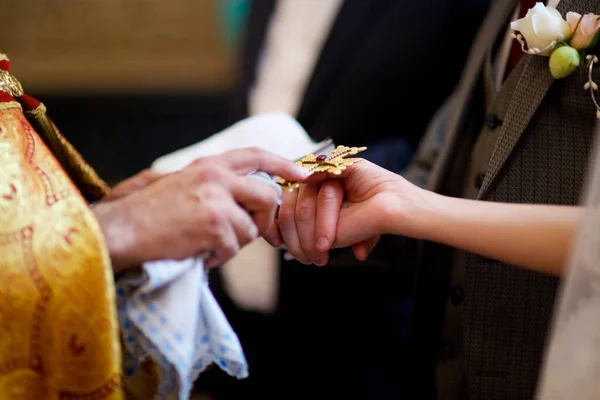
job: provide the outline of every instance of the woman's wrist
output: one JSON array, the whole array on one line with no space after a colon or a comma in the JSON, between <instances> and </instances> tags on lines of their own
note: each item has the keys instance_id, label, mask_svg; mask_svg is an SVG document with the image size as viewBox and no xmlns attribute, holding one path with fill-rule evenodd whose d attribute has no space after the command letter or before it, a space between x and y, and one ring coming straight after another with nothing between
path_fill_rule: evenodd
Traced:
<instances>
[{"instance_id":1,"label":"woman's wrist","mask_svg":"<svg viewBox=\"0 0 600 400\"><path fill-rule=\"evenodd\" d=\"M390 223L389 230L391 234L404 236L419 239L431 240L432 235L439 227L439 222L446 197L424 189L416 188L407 194L406 190L396 192L393 197L392 201L395 206L392 214L389 219Z\"/></svg>"}]
</instances>

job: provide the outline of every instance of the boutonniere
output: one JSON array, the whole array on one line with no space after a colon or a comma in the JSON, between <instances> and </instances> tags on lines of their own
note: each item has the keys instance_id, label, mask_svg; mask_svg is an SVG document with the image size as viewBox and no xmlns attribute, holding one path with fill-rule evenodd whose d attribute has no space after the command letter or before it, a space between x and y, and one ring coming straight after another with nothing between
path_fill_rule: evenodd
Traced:
<instances>
[{"instance_id":1,"label":"boutonniere","mask_svg":"<svg viewBox=\"0 0 600 400\"><path fill-rule=\"evenodd\" d=\"M555 8L547 7L542 3L538 2L533 8L529 9L525 17L512 22L510 27L518 33L513 33L513 37L520 42L523 51L529 54L549 57L549 66L550 72L555 79L565 78L577 70L585 71L587 75L584 90L590 91L593 102L597 110L596 116L600 119L600 107L594 96L599 87L592 79L592 68L600 61L595 54L590 54L589 50L596 45L599 37L600 27L600 16L591 13L583 15L573 12L568 12L565 20Z\"/></svg>"}]
</instances>

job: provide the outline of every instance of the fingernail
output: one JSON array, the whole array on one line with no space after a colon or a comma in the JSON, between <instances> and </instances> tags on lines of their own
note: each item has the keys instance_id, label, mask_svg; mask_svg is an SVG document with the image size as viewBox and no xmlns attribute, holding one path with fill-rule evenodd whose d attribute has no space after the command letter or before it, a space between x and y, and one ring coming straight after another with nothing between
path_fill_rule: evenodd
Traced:
<instances>
[{"instance_id":1,"label":"fingernail","mask_svg":"<svg viewBox=\"0 0 600 400\"><path fill-rule=\"evenodd\" d=\"M324 259L318 258L314 260L313 259L313 263L318 266L324 266L326 262L325 261Z\"/></svg>"},{"instance_id":2,"label":"fingernail","mask_svg":"<svg viewBox=\"0 0 600 400\"><path fill-rule=\"evenodd\" d=\"M270 242L271 246L276 247L274 248L279 248L282 244L280 240L278 239L272 239Z\"/></svg>"},{"instance_id":3,"label":"fingernail","mask_svg":"<svg viewBox=\"0 0 600 400\"><path fill-rule=\"evenodd\" d=\"M317 239L316 246L319 251L325 251L329 250L329 243L328 239L324 237L321 237Z\"/></svg>"},{"instance_id":4,"label":"fingernail","mask_svg":"<svg viewBox=\"0 0 600 400\"><path fill-rule=\"evenodd\" d=\"M297 166L296 168L299 175L304 178L308 177L308 170L305 168L301 166Z\"/></svg>"}]
</instances>

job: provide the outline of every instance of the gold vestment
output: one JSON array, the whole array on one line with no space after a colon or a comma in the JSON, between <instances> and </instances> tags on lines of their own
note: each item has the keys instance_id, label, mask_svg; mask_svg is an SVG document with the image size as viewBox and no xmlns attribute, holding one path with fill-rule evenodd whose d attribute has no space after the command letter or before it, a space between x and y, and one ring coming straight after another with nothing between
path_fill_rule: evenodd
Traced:
<instances>
[{"instance_id":1,"label":"gold vestment","mask_svg":"<svg viewBox=\"0 0 600 400\"><path fill-rule=\"evenodd\" d=\"M47 115L43 104L24 93L18 82L10 73L10 64L7 57L0 54L0 399L55 399L90 400L131 398L150 399L157 388L157 373L152 362L146 361L138 374L125 381L122 376L120 335L117 321L113 274L109 256L98 223L87 205L109 193L108 187L59 132Z\"/></svg>"}]
</instances>

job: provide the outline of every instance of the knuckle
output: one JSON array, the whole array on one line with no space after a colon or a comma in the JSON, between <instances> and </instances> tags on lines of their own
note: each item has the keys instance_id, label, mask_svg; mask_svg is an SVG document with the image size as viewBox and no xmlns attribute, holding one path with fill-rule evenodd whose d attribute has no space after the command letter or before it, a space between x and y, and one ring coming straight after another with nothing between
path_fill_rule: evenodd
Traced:
<instances>
[{"instance_id":1,"label":"knuckle","mask_svg":"<svg viewBox=\"0 0 600 400\"><path fill-rule=\"evenodd\" d=\"M204 163L204 159L202 158L198 158L194 160L188 165L191 166L196 167L202 165Z\"/></svg>"},{"instance_id":2,"label":"knuckle","mask_svg":"<svg viewBox=\"0 0 600 400\"><path fill-rule=\"evenodd\" d=\"M265 200L266 204L270 207L277 207L279 198L277 192L274 191L276 190L271 190L266 191L265 194Z\"/></svg>"},{"instance_id":3,"label":"knuckle","mask_svg":"<svg viewBox=\"0 0 600 400\"><path fill-rule=\"evenodd\" d=\"M275 194L270 188L265 191L260 193L260 194L257 198L257 207L261 210L270 210L275 209L278 205L276 192Z\"/></svg>"},{"instance_id":4,"label":"knuckle","mask_svg":"<svg viewBox=\"0 0 600 400\"><path fill-rule=\"evenodd\" d=\"M205 165L204 164L195 170L197 171L195 175L197 179L196 182L200 184L213 181L218 181L221 177L221 172L220 168L214 165L209 165L211 164Z\"/></svg>"},{"instance_id":5,"label":"knuckle","mask_svg":"<svg viewBox=\"0 0 600 400\"><path fill-rule=\"evenodd\" d=\"M223 243L221 247L222 249L221 253L224 259L227 260L231 258L236 255L240 248L239 244L237 242L233 241L228 241Z\"/></svg>"},{"instance_id":6,"label":"knuckle","mask_svg":"<svg viewBox=\"0 0 600 400\"><path fill-rule=\"evenodd\" d=\"M252 223L251 222L248 232L250 240L250 241L256 239L259 235L259 228L256 224Z\"/></svg>"},{"instance_id":7,"label":"knuckle","mask_svg":"<svg viewBox=\"0 0 600 400\"><path fill-rule=\"evenodd\" d=\"M246 237L241 240L242 244L246 244L252 241L257 238L259 233L258 229L255 224L250 224L250 225L246 231Z\"/></svg>"},{"instance_id":8,"label":"knuckle","mask_svg":"<svg viewBox=\"0 0 600 400\"><path fill-rule=\"evenodd\" d=\"M246 157L245 158L249 164L253 164L256 169L262 170L266 159L269 155L265 151L258 147L254 146L243 149Z\"/></svg>"},{"instance_id":9,"label":"knuckle","mask_svg":"<svg viewBox=\"0 0 600 400\"><path fill-rule=\"evenodd\" d=\"M245 218L237 222L237 227L236 231L239 232L237 239L241 244L245 244L258 236L258 228L252 219L248 216Z\"/></svg>"},{"instance_id":10,"label":"knuckle","mask_svg":"<svg viewBox=\"0 0 600 400\"><path fill-rule=\"evenodd\" d=\"M321 190L319 194L320 200L325 203L334 203L338 198L338 192L337 187L330 185L324 185Z\"/></svg>"},{"instance_id":11,"label":"knuckle","mask_svg":"<svg viewBox=\"0 0 600 400\"><path fill-rule=\"evenodd\" d=\"M206 168L208 166L213 165L212 160L215 156L204 156L196 159L191 162L188 166L198 171L199 170Z\"/></svg>"},{"instance_id":12,"label":"knuckle","mask_svg":"<svg viewBox=\"0 0 600 400\"><path fill-rule=\"evenodd\" d=\"M224 215L219 211L217 207L211 204L207 204L205 207L204 218L203 222L205 225L213 235L219 235L224 222Z\"/></svg>"},{"instance_id":13,"label":"knuckle","mask_svg":"<svg viewBox=\"0 0 600 400\"><path fill-rule=\"evenodd\" d=\"M266 233L271 227L272 222L263 217L258 217L260 218L256 218L255 223L253 224L256 230L253 239L257 237Z\"/></svg>"},{"instance_id":14,"label":"knuckle","mask_svg":"<svg viewBox=\"0 0 600 400\"><path fill-rule=\"evenodd\" d=\"M256 146L250 146L252 147L248 147L247 149L250 154L254 156L260 156L263 154L263 150L260 148Z\"/></svg>"},{"instance_id":15,"label":"knuckle","mask_svg":"<svg viewBox=\"0 0 600 400\"><path fill-rule=\"evenodd\" d=\"M262 233L263 238L269 243L272 245L277 241L278 241L278 232L276 227L273 223L273 225L269 225Z\"/></svg>"},{"instance_id":16,"label":"knuckle","mask_svg":"<svg viewBox=\"0 0 600 400\"><path fill-rule=\"evenodd\" d=\"M206 184L201 187L202 194L201 195L201 200L211 204L206 204L206 206L212 208L216 207L225 195L225 190L221 186L210 184Z\"/></svg>"},{"instance_id":17,"label":"knuckle","mask_svg":"<svg viewBox=\"0 0 600 400\"><path fill-rule=\"evenodd\" d=\"M279 212L278 219L284 222L286 222L294 220L295 216L295 212L293 207L289 205L282 205L279 210Z\"/></svg>"},{"instance_id":18,"label":"knuckle","mask_svg":"<svg viewBox=\"0 0 600 400\"><path fill-rule=\"evenodd\" d=\"M156 172L148 168L145 168L138 173L138 177L142 179L148 179L154 176Z\"/></svg>"},{"instance_id":19,"label":"knuckle","mask_svg":"<svg viewBox=\"0 0 600 400\"><path fill-rule=\"evenodd\" d=\"M306 222L312 220L313 216L313 209L310 204L303 202L302 202L297 205L295 216L296 220L302 222Z\"/></svg>"}]
</instances>

